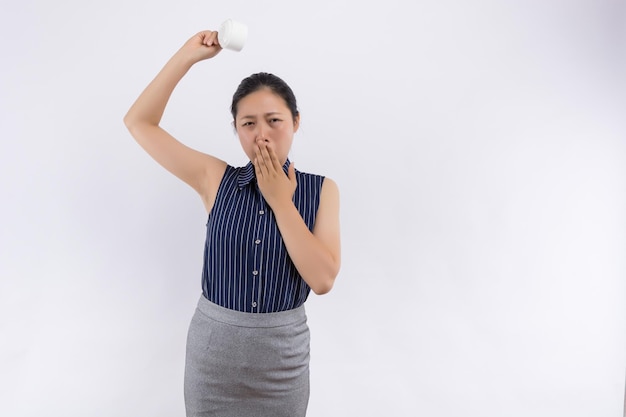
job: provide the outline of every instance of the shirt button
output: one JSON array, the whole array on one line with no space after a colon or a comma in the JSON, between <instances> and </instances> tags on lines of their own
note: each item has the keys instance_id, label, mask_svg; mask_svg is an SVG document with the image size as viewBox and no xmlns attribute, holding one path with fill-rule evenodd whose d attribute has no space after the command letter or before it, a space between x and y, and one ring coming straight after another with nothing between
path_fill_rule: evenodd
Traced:
<instances>
[{"instance_id":1,"label":"shirt button","mask_svg":"<svg viewBox=\"0 0 626 417\"><path fill-rule=\"evenodd\" d=\"M251 273L256 276L257 274L258 276L258 271L256 270L255 270Z\"/></svg>"},{"instance_id":2,"label":"shirt button","mask_svg":"<svg viewBox=\"0 0 626 417\"><path fill-rule=\"evenodd\" d=\"M259 213L261 215L262 215L266 212L264 210L260 210Z\"/></svg>"},{"instance_id":3,"label":"shirt button","mask_svg":"<svg viewBox=\"0 0 626 417\"><path fill-rule=\"evenodd\" d=\"M255 239L255 244L258 244L262 241L258 239L256 241Z\"/></svg>"},{"instance_id":4,"label":"shirt button","mask_svg":"<svg viewBox=\"0 0 626 417\"><path fill-rule=\"evenodd\" d=\"M257 303L256 302L252 302L252 306L254 309L257 305Z\"/></svg>"}]
</instances>

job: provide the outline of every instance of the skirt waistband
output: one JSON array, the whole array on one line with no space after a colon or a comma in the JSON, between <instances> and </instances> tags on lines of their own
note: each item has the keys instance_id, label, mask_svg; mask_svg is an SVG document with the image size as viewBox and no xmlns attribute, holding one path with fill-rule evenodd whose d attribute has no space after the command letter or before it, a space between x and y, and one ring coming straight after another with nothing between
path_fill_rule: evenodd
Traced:
<instances>
[{"instance_id":1,"label":"skirt waistband","mask_svg":"<svg viewBox=\"0 0 626 417\"><path fill-rule=\"evenodd\" d=\"M201 294L198 304L197 309L206 316L211 319L220 322L235 326L243 327L260 328L280 327L295 324L306 320L306 314L304 305L291 310L268 313L250 313L229 309L218 305L210 301Z\"/></svg>"}]
</instances>

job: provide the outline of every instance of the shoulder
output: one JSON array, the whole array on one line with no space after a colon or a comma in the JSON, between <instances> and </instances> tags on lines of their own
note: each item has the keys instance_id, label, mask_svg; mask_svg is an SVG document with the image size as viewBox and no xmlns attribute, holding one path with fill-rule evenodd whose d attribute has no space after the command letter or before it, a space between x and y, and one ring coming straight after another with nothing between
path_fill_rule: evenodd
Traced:
<instances>
[{"instance_id":1,"label":"shoulder","mask_svg":"<svg viewBox=\"0 0 626 417\"><path fill-rule=\"evenodd\" d=\"M321 190L321 199L337 199L338 201L339 195L339 189L337 183L332 179L328 177L324 177Z\"/></svg>"},{"instance_id":2,"label":"shoulder","mask_svg":"<svg viewBox=\"0 0 626 417\"><path fill-rule=\"evenodd\" d=\"M332 180L324 175L320 174L301 171L296 168L296 170L295 170L298 180L304 180L316 183L320 186L327 181L332 182Z\"/></svg>"},{"instance_id":3,"label":"shoulder","mask_svg":"<svg viewBox=\"0 0 626 417\"><path fill-rule=\"evenodd\" d=\"M298 183L301 183L302 181L306 181L313 184L317 184L321 189L321 193L338 194L338 186L336 182L332 179L326 176L319 174L310 173L296 170L297 177L298 179Z\"/></svg>"},{"instance_id":4,"label":"shoulder","mask_svg":"<svg viewBox=\"0 0 626 417\"><path fill-rule=\"evenodd\" d=\"M322 175L299 171L296 168L296 172L297 188L299 194L310 196L307 198L313 198L317 199L321 193L325 181L325 177Z\"/></svg>"},{"instance_id":5,"label":"shoulder","mask_svg":"<svg viewBox=\"0 0 626 417\"><path fill-rule=\"evenodd\" d=\"M325 178L325 176L317 174L301 171L300 172L297 168L296 170L296 174L299 178L306 179L311 179L319 181L321 183Z\"/></svg>"},{"instance_id":6,"label":"shoulder","mask_svg":"<svg viewBox=\"0 0 626 417\"><path fill-rule=\"evenodd\" d=\"M214 186L215 190L219 188L225 183L231 182L237 178L239 172L238 168L234 167L229 164L225 164L221 174L218 178L219 178Z\"/></svg>"},{"instance_id":7,"label":"shoulder","mask_svg":"<svg viewBox=\"0 0 626 417\"><path fill-rule=\"evenodd\" d=\"M317 174L304 174L308 175L311 180L317 184L317 188L319 193L320 204L326 204L337 205L339 197L339 189L337 183L332 179L326 176Z\"/></svg>"}]
</instances>

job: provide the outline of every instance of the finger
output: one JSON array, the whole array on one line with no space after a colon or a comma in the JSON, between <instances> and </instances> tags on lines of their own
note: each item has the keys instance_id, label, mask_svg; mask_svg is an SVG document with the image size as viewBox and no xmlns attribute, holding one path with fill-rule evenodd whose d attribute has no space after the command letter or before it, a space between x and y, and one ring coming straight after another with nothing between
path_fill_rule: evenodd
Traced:
<instances>
[{"instance_id":1,"label":"finger","mask_svg":"<svg viewBox=\"0 0 626 417\"><path fill-rule=\"evenodd\" d=\"M254 167L256 176L259 183L264 181L264 180L268 178L267 170L266 169L261 157L256 157L253 162Z\"/></svg>"},{"instance_id":2,"label":"finger","mask_svg":"<svg viewBox=\"0 0 626 417\"><path fill-rule=\"evenodd\" d=\"M259 146L259 151L261 158L260 158L264 168L268 174L275 170L272 160L268 151L268 147L265 143L261 143Z\"/></svg>"},{"instance_id":3,"label":"finger","mask_svg":"<svg viewBox=\"0 0 626 417\"><path fill-rule=\"evenodd\" d=\"M260 162L259 162L261 158L260 151L256 146L254 150L255 156L253 161L253 165L254 165L256 170L260 171Z\"/></svg>"},{"instance_id":4,"label":"finger","mask_svg":"<svg viewBox=\"0 0 626 417\"><path fill-rule=\"evenodd\" d=\"M260 174L263 176L269 175L269 170L264 156L261 149L258 145L256 148L256 165L258 166Z\"/></svg>"},{"instance_id":5,"label":"finger","mask_svg":"<svg viewBox=\"0 0 626 417\"><path fill-rule=\"evenodd\" d=\"M266 165L271 168L274 174L282 172L282 166L280 162L276 153L273 148L270 144L265 144L262 149L266 158Z\"/></svg>"},{"instance_id":6,"label":"finger","mask_svg":"<svg viewBox=\"0 0 626 417\"><path fill-rule=\"evenodd\" d=\"M267 146L269 157L270 157L273 168L278 172L282 170L282 167L279 160L277 155L271 146Z\"/></svg>"},{"instance_id":7,"label":"finger","mask_svg":"<svg viewBox=\"0 0 626 417\"><path fill-rule=\"evenodd\" d=\"M210 38L211 31L201 31L203 32L199 32L197 36L200 38L200 43L203 45L207 45L208 47L208 43Z\"/></svg>"},{"instance_id":8,"label":"finger","mask_svg":"<svg viewBox=\"0 0 626 417\"><path fill-rule=\"evenodd\" d=\"M269 151L269 147L265 144L262 144L260 147L261 154L263 158L264 162L268 169L268 170L272 170L276 167L273 166L273 162Z\"/></svg>"},{"instance_id":9,"label":"finger","mask_svg":"<svg viewBox=\"0 0 626 417\"><path fill-rule=\"evenodd\" d=\"M218 33L219 32L215 31L213 33L212 31L213 41L214 45L219 46L221 49L221 46L219 42L219 38Z\"/></svg>"},{"instance_id":10,"label":"finger","mask_svg":"<svg viewBox=\"0 0 626 417\"><path fill-rule=\"evenodd\" d=\"M218 38L218 34L216 31L212 31L209 37L210 41L210 45L214 45L217 46L219 45Z\"/></svg>"},{"instance_id":11,"label":"finger","mask_svg":"<svg viewBox=\"0 0 626 417\"><path fill-rule=\"evenodd\" d=\"M200 38L200 44L209 47L214 46L218 46L219 44L217 40L217 32L208 30L207 31L203 31L197 34Z\"/></svg>"}]
</instances>

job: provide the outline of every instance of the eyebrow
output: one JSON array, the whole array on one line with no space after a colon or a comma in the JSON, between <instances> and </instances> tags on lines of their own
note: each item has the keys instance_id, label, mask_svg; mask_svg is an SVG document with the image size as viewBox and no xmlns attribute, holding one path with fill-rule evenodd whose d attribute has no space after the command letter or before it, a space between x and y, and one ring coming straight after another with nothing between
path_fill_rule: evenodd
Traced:
<instances>
[{"instance_id":1,"label":"eyebrow","mask_svg":"<svg viewBox=\"0 0 626 417\"><path fill-rule=\"evenodd\" d=\"M276 112L269 112L264 114L263 116L281 115L284 113L275 111ZM256 115L248 115L240 117L240 119L253 119L257 117Z\"/></svg>"}]
</instances>

